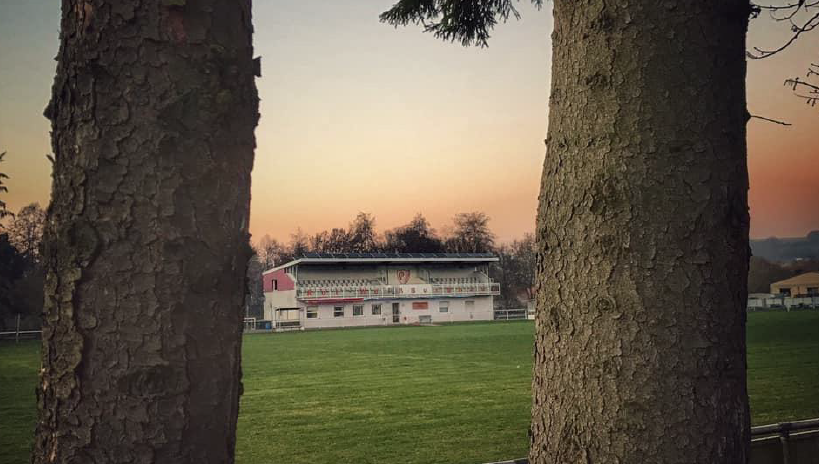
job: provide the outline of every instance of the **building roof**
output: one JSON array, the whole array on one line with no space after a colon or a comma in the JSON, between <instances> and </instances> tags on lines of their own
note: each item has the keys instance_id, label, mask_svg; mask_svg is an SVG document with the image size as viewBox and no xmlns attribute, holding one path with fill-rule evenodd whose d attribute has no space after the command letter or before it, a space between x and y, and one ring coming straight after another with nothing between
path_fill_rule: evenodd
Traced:
<instances>
[{"instance_id":1,"label":"building roof","mask_svg":"<svg viewBox=\"0 0 819 464\"><path fill-rule=\"evenodd\" d=\"M368 263L405 263L409 264L420 263L483 263L496 262L500 259L491 253L305 253L298 258L289 262L263 272L265 274L299 264Z\"/></svg>"},{"instance_id":2,"label":"building roof","mask_svg":"<svg viewBox=\"0 0 819 464\"><path fill-rule=\"evenodd\" d=\"M791 278L776 282L772 283L771 285L779 286L782 285L793 285L810 284L819 283L819 272L807 272L809 273L804 273Z\"/></svg>"}]
</instances>

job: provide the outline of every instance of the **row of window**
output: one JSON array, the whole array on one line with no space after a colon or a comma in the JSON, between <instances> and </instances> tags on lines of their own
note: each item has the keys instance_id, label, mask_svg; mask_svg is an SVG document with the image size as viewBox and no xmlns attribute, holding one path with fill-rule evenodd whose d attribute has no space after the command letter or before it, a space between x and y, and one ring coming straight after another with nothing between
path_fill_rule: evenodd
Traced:
<instances>
[{"instance_id":1,"label":"row of window","mask_svg":"<svg viewBox=\"0 0 819 464\"><path fill-rule=\"evenodd\" d=\"M306 310L306 317L309 319L313 319L318 318L318 306L309 306ZM378 316L382 314L382 304L372 304L370 307L370 315L374 316ZM353 316L364 316L364 305L362 304L352 306L352 312ZM449 301L438 301L438 309L439 313L449 313ZM345 317L345 311L344 306L334 306L333 311L333 317ZM466 309L470 311L474 308L474 301L465 301Z\"/></svg>"},{"instance_id":2,"label":"row of window","mask_svg":"<svg viewBox=\"0 0 819 464\"><path fill-rule=\"evenodd\" d=\"M806 293L802 295L796 295L797 296L819 296L819 287L806 287ZM792 296L792 287L779 287L779 294L790 297L795 295Z\"/></svg>"},{"instance_id":3,"label":"row of window","mask_svg":"<svg viewBox=\"0 0 819 464\"><path fill-rule=\"evenodd\" d=\"M318 307L311 306L306 309L306 318L311 319L318 318ZM353 316L364 316L364 305L353 305ZM333 310L333 317L344 317L344 306L335 306ZM378 316L376 315L381 315L381 304L372 304L370 309L371 315Z\"/></svg>"}]
</instances>

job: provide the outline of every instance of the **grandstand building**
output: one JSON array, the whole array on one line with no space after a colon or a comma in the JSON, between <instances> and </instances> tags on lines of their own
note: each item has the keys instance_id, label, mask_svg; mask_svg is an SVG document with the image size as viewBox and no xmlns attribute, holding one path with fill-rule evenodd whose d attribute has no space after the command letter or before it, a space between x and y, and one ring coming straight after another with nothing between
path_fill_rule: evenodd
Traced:
<instances>
[{"instance_id":1,"label":"grandstand building","mask_svg":"<svg viewBox=\"0 0 819 464\"><path fill-rule=\"evenodd\" d=\"M488 278L488 266L499 259L490 254L476 253L445 254L441 253L306 253L301 257L263 273L265 318L275 330L410 324L484 320L493 320L493 298L500 293L500 286Z\"/></svg>"}]
</instances>

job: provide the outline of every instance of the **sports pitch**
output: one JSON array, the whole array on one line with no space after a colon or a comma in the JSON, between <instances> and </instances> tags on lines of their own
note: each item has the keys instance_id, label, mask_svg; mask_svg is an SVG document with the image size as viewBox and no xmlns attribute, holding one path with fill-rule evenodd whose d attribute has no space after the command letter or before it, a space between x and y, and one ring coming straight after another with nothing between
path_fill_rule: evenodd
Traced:
<instances>
[{"instance_id":1,"label":"sports pitch","mask_svg":"<svg viewBox=\"0 0 819 464\"><path fill-rule=\"evenodd\" d=\"M295 333L246 335L244 342L243 361L245 393L242 399L238 433L237 462L244 464L281 462L296 463L387 462L424 463L478 463L526 456L529 413L533 323L523 321L419 327L356 329ZM819 314L819 311L749 313L748 336L749 390L754 425L819 416ZM34 391L37 380L39 342L0 343L0 463L27 462L36 413Z\"/></svg>"}]
</instances>

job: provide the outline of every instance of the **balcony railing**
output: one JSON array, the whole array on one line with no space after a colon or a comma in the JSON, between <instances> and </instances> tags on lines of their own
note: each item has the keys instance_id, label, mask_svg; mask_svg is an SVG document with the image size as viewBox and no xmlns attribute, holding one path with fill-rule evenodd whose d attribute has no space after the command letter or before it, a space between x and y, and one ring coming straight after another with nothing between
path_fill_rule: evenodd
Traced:
<instances>
[{"instance_id":1,"label":"balcony railing","mask_svg":"<svg viewBox=\"0 0 819 464\"><path fill-rule=\"evenodd\" d=\"M388 285L349 287L333 287L313 286L296 288L296 295L297 299L314 300L348 299L348 298L363 299L410 298L477 295L500 295L500 284L491 282L484 283L452 284Z\"/></svg>"}]
</instances>

